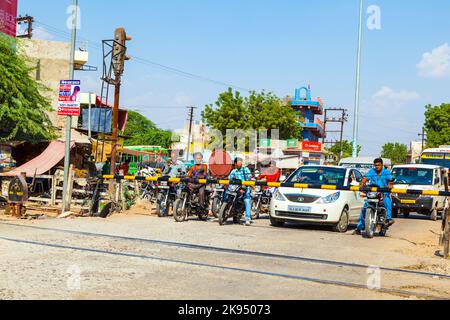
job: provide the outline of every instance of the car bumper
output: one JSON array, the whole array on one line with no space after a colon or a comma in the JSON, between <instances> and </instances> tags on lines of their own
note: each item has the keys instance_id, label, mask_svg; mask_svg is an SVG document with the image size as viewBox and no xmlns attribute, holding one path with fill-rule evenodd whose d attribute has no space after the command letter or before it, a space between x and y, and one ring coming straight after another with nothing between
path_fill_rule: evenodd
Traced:
<instances>
[{"instance_id":1,"label":"car bumper","mask_svg":"<svg viewBox=\"0 0 450 320\"><path fill-rule=\"evenodd\" d=\"M309 204L302 205L297 203L287 202L289 201L284 202L278 201L273 199L270 206L270 213L271 217L278 220L296 222L318 223L325 224L333 224L339 222L343 207L339 211L340 205L335 204L331 205L327 205ZM307 213L299 212L294 212L288 207L304 207L311 208L311 211Z\"/></svg>"},{"instance_id":2,"label":"car bumper","mask_svg":"<svg viewBox=\"0 0 450 320\"><path fill-rule=\"evenodd\" d=\"M416 200L415 199L415 203L402 203L402 200L401 200L397 198L393 198L393 209L405 210L412 211L417 211L432 210L434 206L434 202L435 202L433 198L420 198Z\"/></svg>"}]
</instances>

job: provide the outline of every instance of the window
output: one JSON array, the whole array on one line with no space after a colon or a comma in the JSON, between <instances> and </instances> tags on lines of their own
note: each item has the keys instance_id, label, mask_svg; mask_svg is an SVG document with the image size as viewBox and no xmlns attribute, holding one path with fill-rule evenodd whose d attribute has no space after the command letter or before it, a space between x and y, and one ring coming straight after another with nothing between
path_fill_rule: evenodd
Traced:
<instances>
[{"instance_id":1,"label":"window","mask_svg":"<svg viewBox=\"0 0 450 320\"><path fill-rule=\"evenodd\" d=\"M300 168L288 179L287 183L300 183L316 185L329 185L344 186L346 173L345 169L326 167L315 167L304 167Z\"/></svg>"},{"instance_id":2,"label":"window","mask_svg":"<svg viewBox=\"0 0 450 320\"><path fill-rule=\"evenodd\" d=\"M432 169L410 168L396 168L393 170L393 174L396 184L415 185L434 185L434 172Z\"/></svg>"}]
</instances>

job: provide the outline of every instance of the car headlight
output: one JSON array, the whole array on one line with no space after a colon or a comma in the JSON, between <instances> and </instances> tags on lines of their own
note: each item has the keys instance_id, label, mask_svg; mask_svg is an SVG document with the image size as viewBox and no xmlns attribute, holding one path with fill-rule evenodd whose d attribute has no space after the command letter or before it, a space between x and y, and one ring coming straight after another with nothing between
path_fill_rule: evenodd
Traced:
<instances>
[{"instance_id":1,"label":"car headlight","mask_svg":"<svg viewBox=\"0 0 450 320\"><path fill-rule=\"evenodd\" d=\"M338 192L336 193L335 193L326 197L322 198L318 201L318 204L330 204L335 202L339 200L341 193L342 192Z\"/></svg>"},{"instance_id":2,"label":"car headlight","mask_svg":"<svg viewBox=\"0 0 450 320\"><path fill-rule=\"evenodd\" d=\"M286 200L279 190L278 189L274 195L275 200L280 201L284 201L282 202L286 201Z\"/></svg>"}]
</instances>

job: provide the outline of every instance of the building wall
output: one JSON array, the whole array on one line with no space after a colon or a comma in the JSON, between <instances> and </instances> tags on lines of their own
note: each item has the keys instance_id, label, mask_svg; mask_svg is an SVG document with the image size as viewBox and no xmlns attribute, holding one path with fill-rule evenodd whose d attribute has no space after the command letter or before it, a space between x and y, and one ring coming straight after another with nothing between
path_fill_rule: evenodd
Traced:
<instances>
[{"instance_id":1,"label":"building wall","mask_svg":"<svg viewBox=\"0 0 450 320\"><path fill-rule=\"evenodd\" d=\"M64 138L65 134L66 118L57 115L59 91L59 86L60 80L65 80L69 78L70 68L70 54L71 48L70 43L38 40L23 38L25 39L18 39L19 52L28 58L30 66L37 69L32 72L32 76L50 89L50 91L41 93L51 99L51 105L54 111L49 112L50 119L55 126L60 129L59 134L59 138ZM80 140L82 136L77 133L72 132L73 139ZM77 117L73 117L73 124L76 124L78 120Z\"/></svg>"}]
</instances>

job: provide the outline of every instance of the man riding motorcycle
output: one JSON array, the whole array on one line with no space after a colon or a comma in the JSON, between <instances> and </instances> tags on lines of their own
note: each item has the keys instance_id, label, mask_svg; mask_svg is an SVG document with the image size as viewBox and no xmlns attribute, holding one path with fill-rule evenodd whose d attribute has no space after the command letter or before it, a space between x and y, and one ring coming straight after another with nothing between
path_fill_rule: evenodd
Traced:
<instances>
[{"instance_id":1,"label":"man riding motorcycle","mask_svg":"<svg viewBox=\"0 0 450 320\"><path fill-rule=\"evenodd\" d=\"M230 173L229 178L230 181L235 181L237 180L243 182L247 181L251 181L252 175L248 168L243 166L243 159L237 157L234 162L236 168ZM250 226L252 222L251 219L251 187L246 187L245 190L244 200L246 212L246 221L245 225Z\"/></svg>"},{"instance_id":2,"label":"man riding motorcycle","mask_svg":"<svg viewBox=\"0 0 450 320\"><path fill-rule=\"evenodd\" d=\"M188 179L207 179L208 175L208 166L203 163L203 155L200 153L196 153L194 156L195 161L195 165L191 167L187 176ZM206 184L195 184L189 183L188 187L192 192L197 192L199 196L200 206L204 208L208 207L207 206L206 201Z\"/></svg>"},{"instance_id":3,"label":"man riding motorcycle","mask_svg":"<svg viewBox=\"0 0 450 320\"><path fill-rule=\"evenodd\" d=\"M377 186L379 188L393 188L393 180L392 173L387 169L384 166L383 160L380 158L374 161L374 167L369 171L360 184L360 187L364 187L369 181L369 185L373 186ZM386 193L384 196L383 204L386 210L387 216L387 225L388 227L392 226L395 222L392 218L392 199L390 194ZM361 235L363 230L365 230L365 221L366 211L368 207L368 203L366 202L362 210L358 225L356 230L354 234Z\"/></svg>"}]
</instances>

